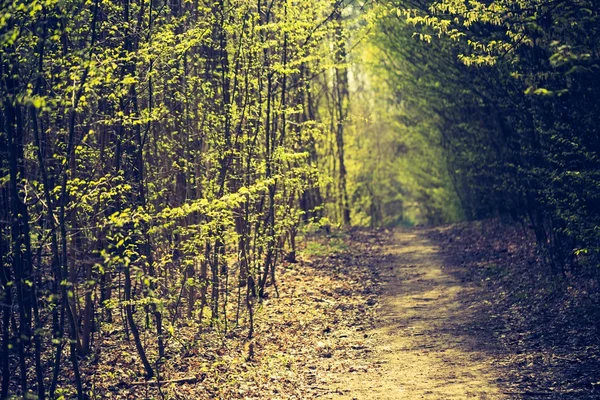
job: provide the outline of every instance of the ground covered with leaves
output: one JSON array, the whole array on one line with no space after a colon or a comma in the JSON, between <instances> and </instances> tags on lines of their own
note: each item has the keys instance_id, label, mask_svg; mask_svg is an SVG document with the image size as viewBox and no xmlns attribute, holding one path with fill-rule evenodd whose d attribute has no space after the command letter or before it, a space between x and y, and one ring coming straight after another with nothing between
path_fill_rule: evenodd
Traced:
<instances>
[{"instance_id":1,"label":"ground covered with leaves","mask_svg":"<svg viewBox=\"0 0 600 400\"><path fill-rule=\"evenodd\" d=\"M479 292L481 307L472 322L472 332L476 334L485 328L501 346L495 357L498 365L505 373L502 384L509 398L600 399L600 340L599 331L600 311L600 290L597 267L585 270L553 272L535 242L533 234L524 227L503 223L497 220L487 220L482 222L458 224L429 231L428 237L438 245L447 268L464 281L480 286Z\"/></svg>"},{"instance_id":2,"label":"ground covered with leaves","mask_svg":"<svg viewBox=\"0 0 600 400\"><path fill-rule=\"evenodd\" d=\"M387 256L382 249L410 247L410 243L392 243L397 235L387 230L353 230L345 233L315 235L301 240L298 263L286 263L278 267L278 297L272 287L269 296L257 307L255 336L247 341L247 328L230 327L224 336L221 327L199 329L197 325L179 325L169 336L166 361L157 369L162 384L143 382L143 373L132 343L124 343L122 328L104 327L99 353L84 363L84 374L93 378L92 398L139 399L305 399L351 395L349 391L332 386L331 381L345 382L344 376L355 376L355 381L384 371L374 351L383 336L377 333L386 299L393 301L389 286L394 263L401 263L402 256ZM499 388L498 398L521 399L600 399L600 339L599 335L600 297L598 274L593 269L553 273L527 228L492 220L441 227L417 229L418 237L426 237L440 255L442 273L451 276L450 283L467 288L455 299L469 316L462 327L451 331L461 335L460 343L486 356L495 372L493 385ZM447 354L448 349L425 346L418 355ZM153 336L144 336L147 349L155 348ZM430 332L419 341L431 339L446 332ZM428 316L408 318L415 322ZM406 271L415 266L406 264Z\"/></svg>"},{"instance_id":3,"label":"ground covered with leaves","mask_svg":"<svg viewBox=\"0 0 600 400\"><path fill-rule=\"evenodd\" d=\"M376 233L357 231L350 234L314 235L301 242L298 263L286 263L278 268L278 298L272 287L269 297L257 306L255 332L253 340L247 340L247 328L232 328L225 337L216 329L203 328L200 335L198 326L180 325L169 337L165 362L157 369L162 384L148 383L143 380L143 371L132 343L124 343L122 327L104 328L105 333L101 338L101 352L84 364L84 373L93 376L92 398L137 399L141 398L172 399L301 399L318 397L328 390L324 385L326 375L332 372L357 370L357 363L369 349L368 331L373 325L378 304L378 272L368 267L377 263L377 255L369 250L379 239ZM144 339L147 349L156 348L153 336L146 335ZM150 354L151 359L156 359L156 354Z\"/></svg>"}]
</instances>

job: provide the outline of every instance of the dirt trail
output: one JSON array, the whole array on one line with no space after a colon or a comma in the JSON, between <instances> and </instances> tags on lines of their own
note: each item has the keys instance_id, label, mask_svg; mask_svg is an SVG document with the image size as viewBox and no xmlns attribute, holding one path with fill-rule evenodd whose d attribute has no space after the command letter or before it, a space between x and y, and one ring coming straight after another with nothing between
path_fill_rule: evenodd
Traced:
<instances>
[{"instance_id":1,"label":"dirt trail","mask_svg":"<svg viewBox=\"0 0 600 400\"><path fill-rule=\"evenodd\" d=\"M378 326L367 334L375 345L375 350L365 362L369 366L366 370L340 373L332 376L331 390L323 398L342 399L506 399L496 382L500 380L500 371L494 364L495 349L489 326L478 326L473 324L478 308L477 287L462 280L459 272L443 265L437 249L425 236L424 231L393 231L394 239L379 249L386 255L386 261L377 267L386 282Z\"/></svg>"}]
</instances>

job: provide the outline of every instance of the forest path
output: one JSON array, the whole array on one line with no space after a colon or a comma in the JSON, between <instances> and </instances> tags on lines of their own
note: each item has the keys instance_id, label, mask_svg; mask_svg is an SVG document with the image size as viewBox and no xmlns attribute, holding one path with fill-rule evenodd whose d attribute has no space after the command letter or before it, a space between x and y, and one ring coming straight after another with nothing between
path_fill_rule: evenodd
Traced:
<instances>
[{"instance_id":1,"label":"forest path","mask_svg":"<svg viewBox=\"0 0 600 400\"><path fill-rule=\"evenodd\" d=\"M381 278L385 281L377 326L366 334L371 338L375 348L366 361L370 366L366 371L346 372L332 376L329 393L323 398L340 399L502 399L506 397L496 383L501 374L493 364L497 349L488 326L474 322L487 320L482 316L477 293L480 289L461 277L461 271L444 264L436 246L427 238L424 230L392 230L394 237L378 249L386 256L380 265L372 266L379 270Z\"/></svg>"}]
</instances>

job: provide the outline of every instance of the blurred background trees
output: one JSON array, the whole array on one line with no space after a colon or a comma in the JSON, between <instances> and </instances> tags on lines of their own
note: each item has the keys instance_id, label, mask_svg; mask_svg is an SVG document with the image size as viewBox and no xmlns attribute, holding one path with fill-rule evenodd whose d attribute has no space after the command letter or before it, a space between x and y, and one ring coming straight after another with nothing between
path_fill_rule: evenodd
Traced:
<instances>
[{"instance_id":1,"label":"blurred background trees","mask_svg":"<svg viewBox=\"0 0 600 400\"><path fill-rule=\"evenodd\" d=\"M595 1L515 1L507 0L488 2L455 2L451 1L413 2L382 2L379 35L391 79L395 79L394 88L402 88L395 97L419 107L419 115L433 115L424 119L428 123L435 121L450 180L458 196L462 211L467 218L481 218L496 215L509 215L532 226L541 245L547 249L553 265L559 268L598 253L599 195L599 112L599 8Z\"/></svg>"}]
</instances>

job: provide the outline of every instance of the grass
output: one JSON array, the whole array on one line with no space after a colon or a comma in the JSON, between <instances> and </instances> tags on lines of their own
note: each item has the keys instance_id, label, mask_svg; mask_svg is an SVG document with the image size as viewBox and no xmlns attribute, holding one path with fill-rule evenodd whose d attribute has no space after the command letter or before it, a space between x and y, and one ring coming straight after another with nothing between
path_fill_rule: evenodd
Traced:
<instances>
[{"instance_id":1,"label":"grass","mask_svg":"<svg viewBox=\"0 0 600 400\"><path fill-rule=\"evenodd\" d=\"M322 257L334 254L343 253L349 250L349 247L344 237L328 235L312 235L308 236L304 236L301 242L300 254L306 257Z\"/></svg>"}]
</instances>

